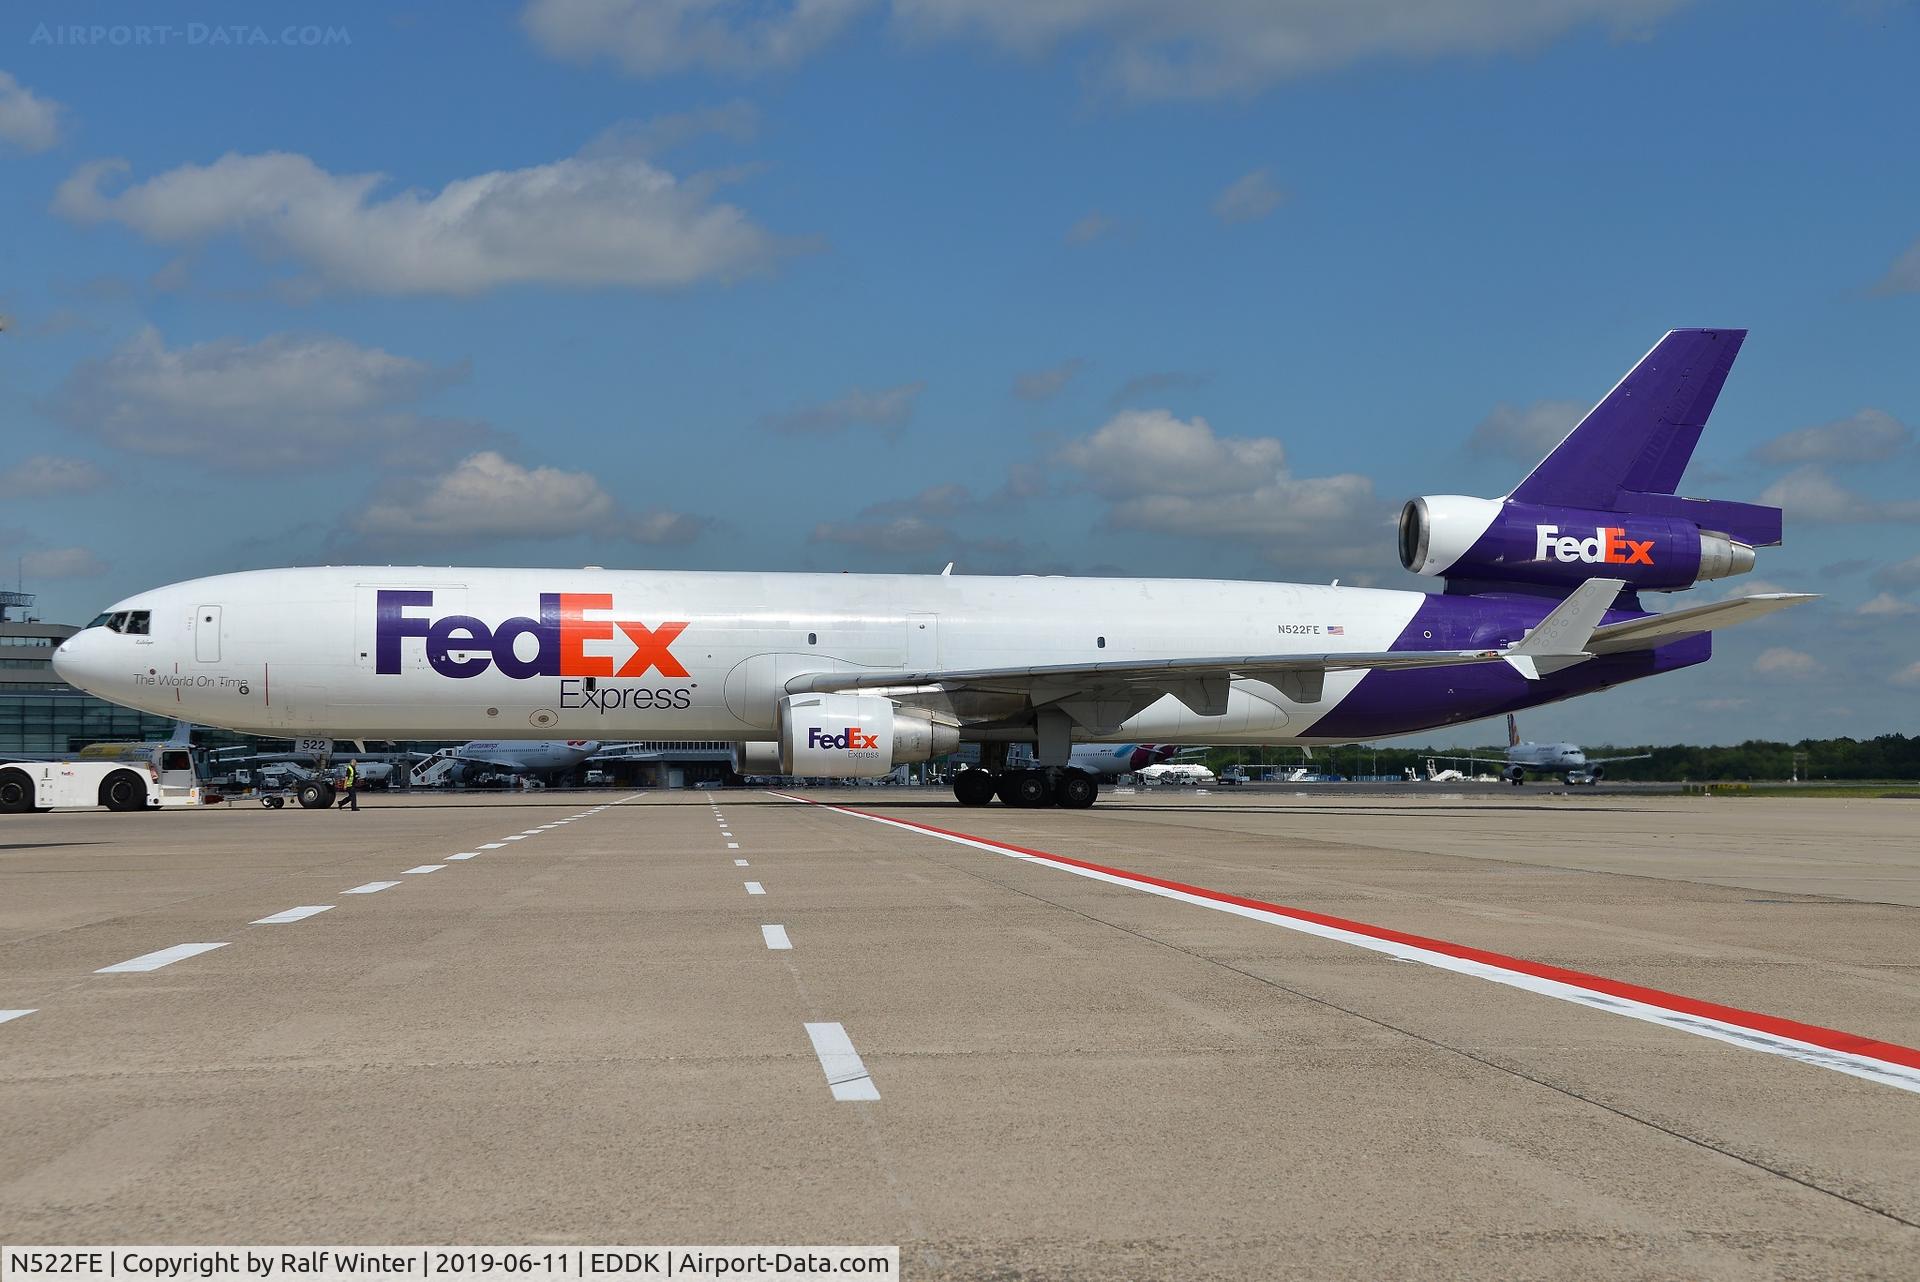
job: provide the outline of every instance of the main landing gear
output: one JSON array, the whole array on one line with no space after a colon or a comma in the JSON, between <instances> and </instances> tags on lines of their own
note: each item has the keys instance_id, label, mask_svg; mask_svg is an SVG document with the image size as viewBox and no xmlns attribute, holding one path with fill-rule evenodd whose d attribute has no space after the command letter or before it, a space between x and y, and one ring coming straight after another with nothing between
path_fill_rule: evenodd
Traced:
<instances>
[{"instance_id":1,"label":"main landing gear","mask_svg":"<svg viewBox=\"0 0 1920 1282\"><path fill-rule=\"evenodd\" d=\"M953 787L956 798L963 806L984 806L997 796L1008 806L1020 808L1038 808L1050 806L1077 809L1092 807L1098 795L1098 785L1093 776L1077 769L1057 768L994 770L966 768L954 777Z\"/></svg>"}]
</instances>

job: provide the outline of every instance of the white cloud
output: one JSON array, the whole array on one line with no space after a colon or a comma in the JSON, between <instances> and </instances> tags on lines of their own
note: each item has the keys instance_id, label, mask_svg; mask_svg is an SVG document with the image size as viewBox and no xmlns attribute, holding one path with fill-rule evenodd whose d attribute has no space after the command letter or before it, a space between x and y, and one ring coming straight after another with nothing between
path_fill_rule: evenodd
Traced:
<instances>
[{"instance_id":1,"label":"white cloud","mask_svg":"<svg viewBox=\"0 0 1920 1282\"><path fill-rule=\"evenodd\" d=\"M615 515L616 505L591 474L546 467L526 468L493 451L483 451L467 457L419 492L394 501L372 503L349 520L353 529L361 535L460 540L491 537L549 539L603 530Z\"/></svg>"},{"instance_id":2,"label":"white cloud","mask_svg":"<svg viewBox=\"0 0 1920 1282\"><path fill-rule=\"evenodd\" d=\"M957 541L953 531L917 516L903 516L884 521L824 522L816 525L809 536L811 542L853 546L880 553L922 553L954 546Z\"/></svg>"},{"instance_id":3,"label":"white cloud","mask_svg":"<svg viewBox=\"0 0 1920 1282\"><path fill-rule=\"evenodd\" d=\"M1044 401L1058 395L1087 364L1083 359L1073 358L1051 367L1024 372L1016 376L1013 385L1014 396L1027 401Z\"/></svg>"},{"instance_id":4,"label":"white cloud","mask_svg":"<svg viewBox=\"0 0 1920 1282\"><path fill-rule=\"evenodd\" d=\"M21 575L29 579L63 579L96 577L106 573L109 567L91 550L81 547L38 548L21 553L18 564Z\"/></svg>"},{"instance_id":5,"label":"white cloud","mask_svg":"<svg viewBox=\"0 0 1920 1282\"><path fill-rule=\"evenodd\" d=\"M88 460L41 454L25 457L15 465L0 472L0 492L30 499L49 495L84 493L102 488L109 482L106 473Z\"/></svg>"},{"instance_id":6,"label":"white cloud","mask_svg":"<svg viewBox=\"0 0 1920 1282\"><path fill-rule=\"evenodd\" d=\"M1578 402L1555 400L1539 400L1522 407L1501 402L1475 427L1468 440L1468 448L1472 453L1496 455L1531 463L1539 461L1572 430L1589 407Z\"/></svg>"},{"instance_id":7,"label":"white cloud","mask_svg":"<svg viewBox=\"0 0 1920 1282\"><path fill-rule=\"evenodd\" d=\"M1920 661L1917 661L1895 673L1891 679L1894 684L1911 687L1920 687Z\"/></svg>"},{"instance_id":8,"label":"white cloud","mask_svg":"<svg viewBox=\"0 0 1920 1282\"><path fill-rule=\"evenodd\" d=\"M605 56L638 75L656 75L693 68L742 73L793 65L831 40L848 20L868 5L869 0L769 0L763 3L722 0L528 0L521 21L536 42L551 54L582 62Z\"/></svg>"},{"instance_id":9,"label":"white cloud","mask_svg":"<svg viewBox=\"0 0 1920 1282\"><path fill-rule=\"evenodd\" d=\"M1920 607L1886 592L1882 592L1858 607L1857 613L1871 617L1898 617L1920 613Z\"/></svg>"},{"instance_id":10,"label":"white cloud","mask_svg":"<svg viewBox=\"0 0 1920 1282\"><path fill-rule=\"evenodd\" d=\"M590 472L520 464L491 449L473 453L422 485L388 485L383 494L347 516L344 528L366 542L421 541L444 544L489 539L549 539L589 536L653 545L680 545L694 541L712 525L705 517L655 508L628 514Z\"/></svg>"},{"instance_id":11,"label":"white cloud","mask_svg":"<svg viewBox=\"0 0 1920 1282\"><path fill-rule=\"evenodd\" d=\"M1078 472L1092 491L1110 501L1106 521L1115 527L1184 537L1269 540L1298 545L1298 559L1337 562L1379 555L1390 539L1369 478L1354 473L1310 478L1294 477L1287 468L1283 443L1274 438L1220 438L1204 418L1179 419L1164 409L1119 412L1098 430L1061 448L1056 460ZM1292 548L1275 548L1272 554L1292 554Z\"/></svg>"},{"instance_id":12,"label":"white cloud","mask_svg":"<svg viewBox=\"0 0 1920 1282\"><path fill-rule=\"evenodd\" d=\"M1805 677L1819 671L1821 665L1813 656L1805 652L1785 647L1772 647L1763 651L1754 661L1753 670L1758 674L1787 677Z\"/></svg>"},{"instance_id":13,"label":"white cloud","mask_svg":"<svg viewBox=\"0 0 1920 1282\"><path fill-rule=\"evenodd\" d=\"M621 122L607 128L580 152L583 157L596 158L609 155L650 157L659 155L700 137L718 135L740 143L750 140L758 129L758 111L750 101L738 99L715 106Z\"/></svg>"},{"instance_id":14,"label":"white cloud","mask_svg":"<svg viewBox=\"0 0 1920 1282\"><path fill-rule=\"evenodd\" d=\"M1886 461L1896 456L1912 442L1913 434L1904 424L1882 410L1866 408L1845 419L1788 432L1761 444L1752 451L1754 458L1770 463L1854 463Z\"/></svg>"},{"instance_id":15,"label":"white cloud","mask_svg":"<svg viewBox=\"0 0 1920 1282\"><path fill-rule=\"evenodd\" d=\"M1848 489L1835 481L1818 465L1808 464L1782 477L1760 495L1758 502L1784 509L1787 521L1801 520L1819 523L1843 524L1920 522L1920 499L1876 500Z\"/></svg>"},{"instance_id":16,"label":"white cloud","mask_svg":"<svg viewBox=\"0 0 1920 1282\"><path fill-rule=\"evenodd\" d=\"M1066 232L1065 239L1068 244L1076 246L1088 244L1101 239L1113 231L1115 223L1096 209L1078 219Z\"/></svg>"},{"instance_id":17,"label":"white cloud","mask_svg":"<svg viewBox=\"0 0 1920 1282\"><path fill-rule=\"evenodd\" d=\"M836 399L819 405L803 407L770 416L764 420L764 425L774 431L792 435L812 436L836 434L856 426L873 427L888 435L897 434L911 419L915 402L926 386L922 380L870 392L857 386Z\"/></svg>"},{"instance_id":18,"label":"white cloud","mask_svg":"<svg viewBox=\"0 0 1920 1282\"><path fill-rule=\"evenodd\" d=\"M0 70L0 138L26 151L39 152L51 148L59 141L61 108L60 104L34 94L10 74Z\"/></svg>"},{"instance_id":19,"label":"white cloud","mask_svg":"<svg viewBox=\"0 0 1920 1282\"><path fill-rule=\"evenodd\" d=\"M1874 584L1879 587L1906 588L1920 586L1920 554L1901 561L1888 564L1875 571L1871 577Z\"/></svg>"},{"instance_id":20,"label":"white cloud","mask_svg":"<svg viewBox=\"0 0 1920 1282\"><path fill-rule=\"evenodd\" d=\"M1084 42L1092 49L1098 77L1131 95L1144 98L1206 97L1252 92L1281 80L1372 59L1423 60L1453 55L1476 56L1533 49L1577 27L1592 26L1619 34L1634 33L1678 7L1685 0L1536 0L1525 5L1489 0L1187 0L1175 5L1152 0L770 0L529 0L522 22L550 53L575 59L608 56L636 74L656 75L693 66L742 73L790 65L825 45L863 11L888 12L896 28L913 40L980 39L1023 55L1038 56L1061 44Z\"/></svg>"},{"instance_id":21,"label":"white cloud","mask_svg":"<svg viewBox=\"0 0 1920 1282\"><path fill-rule=\"evenodd\" d=\"M1235 223L1259 220L1269 215L1287 198L1287 194L1273 183L1271 173L1262 167L1248 173L1221 191L1212 204L1212 211L1222 222Z\"/></svg>"},{"instance_id":22,"label":"white cloud","mask_svg":"<svg viewBox=\"0 0 1920 1282\"><path fill-rule=\"evenodd\" d=\"M157 330L147 327L106 358L78 364L55 395L50 408L62 420L119 448L145 455L195 460L233 471L296 465L310 467L349 464L356 450L372 448L388 459L411 454L430 459L490 434L483 426L423 418L403 408L465 374L460 367L441 368L329 336L276 335L251 343L227 338L171 349Z\"/></svg>"},{"instance_id":23,"label":"white cloud","mask_svg":"<svg viewBox=\"0 0 1920 1282\"><path fill-rule=\"evenodd\" d=\"M778 250L772 237L735 206L711 201L711 181L681 181L638 156L608 152L452 181L435 194L409 190L377 198L382 174L330 174L302 154L227 155L209 165L185 165L110 193L105 183L130 168L123 160L96 161L79 169L59 187L53 209L78 223L120 222L153 243L190 245L234 235L262 258L296 264L300 289L349 289L381 294L471 294L497 287L530 283L578 287L665 288L739 276L766 265Z\"/></svg>"}]
</instances>

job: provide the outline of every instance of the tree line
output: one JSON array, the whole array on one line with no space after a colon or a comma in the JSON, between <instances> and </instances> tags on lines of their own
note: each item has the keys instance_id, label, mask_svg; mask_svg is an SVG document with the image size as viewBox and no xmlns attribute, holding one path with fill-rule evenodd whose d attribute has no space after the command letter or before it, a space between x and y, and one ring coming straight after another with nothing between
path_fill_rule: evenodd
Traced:
<instances>
[{"instance_id":1,"label":"tree line","mask_svg":"<svg viewBox=\"0 0 1920 1282\"><path fill-rule=\"evenodd\" d=\"M1786 780L1795 776L1796 754L1800 756L1797 776L1802 780L1920 780L1920 736L1888 734L1864 740L1847 737L1786 742L1751 740L1732 745L1584 745L1589 758L1651 754L1648 760L1613 762L1604 767L1609 779L1652 781L1746 781ZM1420 769L1429 758L1449 765L1472 756L1488 770L1506 756L1505 744L1468 749L1379 747L1361 744L1314 749L1311 761L1304 761L1298 749L1215 748L1206 754L1206 764L1216 772L1232 764L1257 762L1299 764L1351 777L1370 774L1399 775L1408 767Z\"/></svg>"}]
</instances>

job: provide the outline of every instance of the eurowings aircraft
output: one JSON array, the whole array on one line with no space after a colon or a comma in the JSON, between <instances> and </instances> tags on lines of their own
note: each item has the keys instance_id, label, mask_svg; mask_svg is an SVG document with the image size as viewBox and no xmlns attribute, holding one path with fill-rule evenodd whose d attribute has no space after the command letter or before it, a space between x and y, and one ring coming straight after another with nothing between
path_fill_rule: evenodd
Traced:
<instances>
[{"instance_id":1,"label":"eurowings aircraft","mask_svg":"<svg viewBox=\"0 0 1920 1282\"><path fill-rule=\"evenodd\" d=\"M1507 717L1509 746L1501 776L1517 787L1524 784L1528 773L1559 775L1570 785L1598 783L1604 776L1604 765L1615 762L1650 759L1650 753L1610 757L1590 758L1579 745L1571 743L1540 744L1520 740L1516 717L1510 713Z\"/></svg>"},{"instance_id":2,"label":"eurowings aircraft","mask_svg":"<svg viewBox=\"0 0 1920 1282\"><path fill-rule=\"evenodd\" d=\"M1750 571L1758 548L1781 542L1780 508L1678 496L1678 485L1746 331L1672 330L1504 497L1416 497L1399 517L1399 559L1411 572L1444 580L1438 593L1207 580L364 567L288 568L193 579L126 598L57 648L52 662L62 679L117 703L261 735L452 739L570 734L602 739L736 740L777 754L782 774L872 778L978 740L986 765L955 775L962 804L1091 806L1098 782L1068 765L1074 742L1201 742L1216 745L1338 744L1448 726L1584 694L1705 662L1713 631L1811 598L1773 592L1650 614L1642 597ZM1035 768L1007 769L1005 744L1034 744Z\"/></svg>"}]
</instances>

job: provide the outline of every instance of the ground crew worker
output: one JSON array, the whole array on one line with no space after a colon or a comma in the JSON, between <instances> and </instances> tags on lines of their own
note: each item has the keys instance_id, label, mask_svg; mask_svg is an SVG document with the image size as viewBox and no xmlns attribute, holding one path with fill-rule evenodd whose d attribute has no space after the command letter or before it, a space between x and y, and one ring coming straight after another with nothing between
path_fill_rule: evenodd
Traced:
<instances>
[{"instance_id":1,"label":"ground crew worker","mask_svg":"<svg viewBox=\"0 0 1920 1282\"><path fill-rule=\"evenodd\" d=\"M343 793L337 804L337 808L351 808L354 812L358 811L357 794L357 764L350 760L346 765L343 783Z\"/></svg>"}]
</instances>

